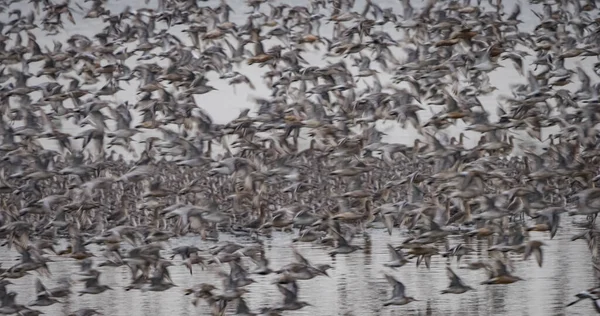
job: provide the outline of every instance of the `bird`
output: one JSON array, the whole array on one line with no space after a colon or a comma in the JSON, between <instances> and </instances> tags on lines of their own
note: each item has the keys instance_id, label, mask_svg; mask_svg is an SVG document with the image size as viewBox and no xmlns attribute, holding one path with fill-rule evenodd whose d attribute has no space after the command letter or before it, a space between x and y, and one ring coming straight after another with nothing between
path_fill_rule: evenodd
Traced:
<instances>
[{"instance_id":1,"label":"bird","mask_svg":"<svg viewBox=\"0 0 600 316\"><path fill-rule=\"evenodd\" d=\"M475 290L473 288L465 284L464 283L460 277L454 273L454 272L450 267L446 267L448 277L450 280L450 284L447 289L442 290L441 294L462 294L468 291L473 290Z\"/></svg>"},{"instance_id":2,"label":"bird","mask_svg":"<svg viewBox=\"0 0 600 316\"><path fill-rule=\"evenodd\" d=\"M387 246L391 257L391 261L383 264L385 265L383 266L394 268L398 268L404 266L407 262L408 264L409 260L405 258L405 256L401 249L397 249L392 246L392 245L388 244Z\"/></svg>"},{"instance_id":3,"label":"bird","mask_svg":"<svg viewBox=\"0 0 600 316\"><path fill-rule=\"evenodd\" d=\"M398 305L405 305L418 300L412 297L405 296L405 287L403 283L397 280L391 275L385 274L386 279L393 287L392 297L384 302L383 306Z\"/></svg>"},{"instance_id":4,"label":"bird","mask_svg":"<svg viewBox=\"0 0 600 316\"><path fill-rule=\"evenodd\" d=\"M90 276L82 280L85 281L85 288L79 291L79 296L81 296L87 294L99 294L104 292L107 290L112 290L112 288L106 285L103 285L99 284L98 280L100 275L100 272L96 270L91 270L90 272Z\"/></svg>"}]
</instances>

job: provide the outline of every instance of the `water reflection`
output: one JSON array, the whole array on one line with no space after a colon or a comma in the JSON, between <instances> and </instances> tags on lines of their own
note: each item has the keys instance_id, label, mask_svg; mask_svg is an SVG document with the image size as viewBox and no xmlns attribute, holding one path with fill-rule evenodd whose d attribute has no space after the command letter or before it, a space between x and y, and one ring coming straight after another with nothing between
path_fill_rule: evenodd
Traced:
<instances>
[{"instance_id":1,"label":"water reflection","mask_svg":"<svg viewBox=\"0 0 600 316\"><path fill-rule=\"evenodd\" d=\"M578 304L566 310L564 306L570 301L572 295L585 288L595 285L594 273L585 243L570 241L570 233L578 229L565 224L563 228L545 248L543 268L539 268L533 260L524 262L521 257L511 255L515 265L515 274L526 280L509 285L479 285L486 277L485 272L459 269L455 260L434 256L430 270L423 266L415 267L416 259L403 267L393 270L382 267L384 262L390 261L386 243L399 244L405 237L396 233L391 237L383 230L372 230L369 237L355 239L364 249L349 255L338 255L334 258L329 256L325 247L301 243L295 246L307 259L316 264L330 263L334 268L328 271L330 277L320 277L306 281L300 281L300 299L309 302L315 306L288 313L292 315L519 315L527 316L546 315L589 315L593 312L591 304ZM102 273L100 281L116 289L99 295L68 298L65 303L39 308L48 315L63 315L83 307L97 308L106 315L122 316L151 315L161 316L174 315L210 315L204 302L197 308L191 304L191 298L183 295L182 289L204 281L219 286L221 281L216 275L220 267L212 265L204 271L194 266L193 275L176 258L175 266L168 268L177 287L165 292L126 291L122 288L130 283L130 273L128 267L110 268L99 268ZM282 300L282 296L272 282L275 276L253 275L257 283L248 286L247 302L253 310L274 305ZM292 261L292 234L277 233L265 241L265 250L273 269L279 268ZM406 306L383 308L381 303L391 296L391 289L383 275L383 271L391 273L406 285L408 294L421 300ZM49 286L54 286L53 281L68 275L77 281L78 263L51 255L54 261L49 264L53 279L42 279ZM441 290L449 285L444 266L449 264L465 283L477 289L464 295L440 294ZM487 241L456 236L450 240L452 245L462 242L478 251L461 258L461 265L487 258ZM18 302L25 303L33 299L35 274L14 281L15 285L10 288L19 293ZM167 248L193 244L205 250L215 243L204 242L195 237L184 237L171 241ZM0 254L3 267L12 265L19 255L2 247ZM547 234L535 233L531 238L547 240ZM223 235L222 239L245 243L249 242ZM78 281L74 290L79 290L83 285ZM246 266L252 268L253 264L249 261L244 261Z\"/></svg>"}]
</instances>

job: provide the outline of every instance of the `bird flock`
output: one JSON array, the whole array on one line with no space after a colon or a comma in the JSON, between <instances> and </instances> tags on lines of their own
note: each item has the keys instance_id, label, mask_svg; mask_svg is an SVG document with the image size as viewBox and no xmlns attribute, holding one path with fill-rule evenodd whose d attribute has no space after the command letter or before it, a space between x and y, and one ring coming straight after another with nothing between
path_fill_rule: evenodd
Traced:
<instances>
[{"instance_id":1,"label":"bird flock","mask_svg":"<svg viewBox=\"0 0 600 316\"><path fill-rule=\"evenodd\" d=\"M132 291L180 291L199 310L215 315L286 315L290 310L311 309L311 302L301 301L300 285L310 279L328 277L332 262L310 262L295 245L303 243L336 257L364 250L355 236L367 238L374 228L405 237L399 245L387 244L391 259L382 268L392 290L389 298L379 301L382 309L426 299L411 296L396 272L410 263L428 270L434 257L446 257L449 286L441 294L461 294L486 286L504 286L523 281L515 267L522 261L534 259L543 270L543 252L566 219L577 221L573 239L587 241L594 262L598 256L596 218L600 208L600 152L598 123L600 119L600 22L596 0L571 0L515 2L511 6L499 0L480 1L400 0L400 13L375 1L317 0L290 5L267 0L221 1L213 6L198 0L159 0L155 6L111 12L108 0L75 1L31 0L25 5L18 0L0 0L0 11L9 17L0 23L0 251L3 257L16 250L21 258L14 265L0 267L0 315L40 315L45 307L82 296L117 291L126 297ZM216 90L213 80L247 91L260 87L269 93L249 101L256 106L224 124L215 122L201 102ZM263 244L277 232L293 235L293 257L284 267L271 267ZM270 281L281 293L281 303L254 309L244 299L249 284ZM168 271L175 269L218 276L223 284L204 283L188 288L176 287ZM53 277L47 263L61 258L81 268L73 277L54 280L55 288L43 284ZM131 271L131 283L120 290L104 284L99 271ZM11 280L30 277L37 293L31 303L18 300ZM412 145L397 143L380 126L393 123L404 131L413 129L418 136ZM514 68L515 79L507 91L499 91L490 78L498 67ZM600 287L579 292L571 305L588 298L600 314ZM488 260L472 261L472 240L487 240ZM88 21L103 25L92 38L73 32ZM481 284L466 284L458 274L485 271ZM521 9L535 13L532 30L522 31ZM102 314L102 309L82 308L67 315L86 316ZM193 235L189 244L171 248L169 241ZM66 35L50 49L37 41ZM135 89L135 101L122 100L120 91ZM304 56L320 52L321 64L311 65ZM232 12L245 15L243 24L229 19ZM262 82L252 82L250 73L262 72ZM451 244L449 236L464 236L464 242ZM235 241L219 242L221 235L233 236ZM462 127L460 135L451 136L450 129ZM471 146L463 140L475 137Z\"/></svg>"}]
</instances>

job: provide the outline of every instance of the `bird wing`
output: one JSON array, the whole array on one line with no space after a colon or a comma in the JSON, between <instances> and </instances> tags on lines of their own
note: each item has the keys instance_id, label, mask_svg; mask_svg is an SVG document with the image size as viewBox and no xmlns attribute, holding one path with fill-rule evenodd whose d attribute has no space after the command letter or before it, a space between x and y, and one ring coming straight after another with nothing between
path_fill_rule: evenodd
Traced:
<instances>
[{"instance_id":1,"label":"bird wing","mask_svg":"<svg viewBox=\"0 0 600 316\"><path fill-rule=\"evenodd\" d=\"M405 297L405 287L402 282L397 281L395 286L394 287L393 293L394 297L398 297L399 298Z\"/></svg>"},{"instance_id":2,"label":"bird wing","mask_svg":"<svg viewBox=\"0 0 600 316\"><path fill-rule=\"evenodd\" d=\"M96 277L91 277L86 279L85 282L85 288L89 288L98 286L99 285L98 276L94 276Z\"/></svg>"},{"instance_id":3,"label":"bird wing","mask_svg":"<svg viewBox=\"0 0 600 316\"><path fill-rule=\"evenodd\" d=\"M277 285L277 286L279 290L284 296L284 305L289 305L287 304L294 303L297 299L297 294L292 291L285 286L278 284Z\"/></svg>"},{"instance_id":4,"label":"bird wing","mask_svg":"<svg viewBox=\"0 0 600 316\"><path fill-rule=\"evenodd\" d=\"M393 286L393 297L401 298L405 296L405 287L403 283L397 280L392 276L385 274L386 278L389 283Z\"/></svg>"},{"instance_id":5,"label":"bird wing","mask_svg":"<svg viewBox=\"0 0 600 316\"><path fill-rule=\"evenodd\" d=\"M388 249L391 257L393 261L397 260L401 260L402 255L399 255L398 251L390 244L388 244Z\"/></svg>"},{"instance_id":6,"label":"bird wing","mask_svg":"<svg viewBox=\"0 0 600 316\"><path fill-rule=\"evenodd\" d=\"M450 287L465 287L466 285L458 275L449 267L447 267L447 274L451 281L449 288Z\"/></svg>"},{"instance_id":7,"label":"bird wing","mask_svg":"<svg viewBox=\"0 0 600 316\"><path fill-rule=\"evenodd\" d=\"M539 266L541 267L543 263L543 254L540 245L537 243L532 242L528 242L526 245L524 255L524 260L528 259L532 254L534 255Z\"/></svg>"},{"instance_id":8,"label":"bird wing","mask_svg":"<svg viewBox=\"0 0 600 316\"><path fill-rule=\"evenodd\" d=\"M245 301L243 298L239 298L238 301L236 312L236 314L241 315L250 315L250 310Z\"/></svg>"},{"instance_id":9,"label":"bird wing","mask_svg":"<svg viewBox=\"0 0 600 316\"><path fill-rule=\"evenodd\" d=\"M38 294L42 292L46 292L46 288L43 284L39 278L37 278L36 281L35 285L36 289L36 294Z\"/></svg>"},{"instance_id":10,"label":"bird wing","mask_svg":"<svg viewBox=\"0 0 600 316\"><path fill-rule=\"evenodd\" d=\"M521 13L521 9L519 3L517 3L513 9L510 15L507 19L508 20L516 20L520 13Z\"/></svg>"},{"instance_id":11,"label":"bird wing","mask_svg":"<svg viewBox=\"0 0 600 316\"><path fill-rule=\"evenodd\" d=\"M577 71L580 82L583 89L589 89L590 87L590 79L586 72L580 67L577 67Z\"/></svg>"},{"instance_id":12,"label":"bird wing","mask_svg":"<svg viewBox=\"0 0 600 316\"><path fill-rule=\"evenodd\" d=\"M506 265L500 260L496 260L495 265L495 270L494 272L496 276L504 276L509 274L509 272Z\"/></svg>"},{"instance_id":13,"label":"bird wing","mask_svg":"<svg viewBox=\"0 0 600 316\"><path fill-rule=\"evenodd\" d=\"M298 263L300 263L304 265L310 266L310 262L295 249L293 251L295 259Z\"/></svg>"}]
</instances>

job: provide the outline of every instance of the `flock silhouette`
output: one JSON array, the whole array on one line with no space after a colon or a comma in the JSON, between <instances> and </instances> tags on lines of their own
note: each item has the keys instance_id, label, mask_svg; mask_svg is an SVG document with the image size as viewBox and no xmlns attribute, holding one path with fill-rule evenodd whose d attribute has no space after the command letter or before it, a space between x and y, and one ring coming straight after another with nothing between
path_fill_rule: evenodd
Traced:
<instances>
[{"instance_id":1,"label":"flock silhouette","mask_svg":"<svg viewBox=\"0 0 600 316\"><path fill-rule=\"evenodd\" d=\"M600 209L600 153L598 124L600 117L600 62L590 69L577 62L584 59L600 60L600 20L596 0L529 1L539 21L531 32L520 31L522 3L507 8L502 1L400 1L401 13L369 0L359 7L354 0L311 0L305 5L262 0L234 1L223 0L213 7L197 0L159 0L156 6L111 13L108 0L75 1L29 0L27 10L13 9L18 0L1 0L0 8L10 19L0 22L0 136L0 253L19 252L20 260L11 266L0 267L0 315L41 315L44 307L110 291L181 291L197 309L209 307L211 315L282 315L313 306L302 299L301 284L307 280L328 277L332 262L309 262L294 245L306 242L335 258L365 250L354 237L368 238L374 228L406 236L401 244L387 244L391 260L383 265L390 295L379 303L383 309L427 299L412 296L395 272L401 269L429 269L435 256L446 257L449 285L440 293L461 295L485 286L509 287L516 282L527 282L514 267L519 261L533 260L543 269L544 248L561 228L561 220L574 220L579 228L572 239L587 241L594 262L598 256L596 218ZM271 93L252 100L256 108L242 110L238 117L224 124L216 123L198 101L216 90L209 78L254 90L258 85L243 72L265 69L262 84ZM510 84L510 93L498 96L496 114L479 100L497 90L489 74L499 67L513 67L527 82ZM293 258L283 267L271 267L263 243L277 230L293 236ZM256 281L273 283L282 295L280 304L252 309L243 296ZM64 42L54 41L54 48L40 47L37 36L59 36L68 25L85 25L87 19L104 25L92 38L72 32ZM181 289L171 280L169 269L219 275L222 285L205 283ZM43 279L53 277L47 263L61 257L81 267L76 276L55 280L56 287L45 286ZM380 123L395 122L403 129L414 129L419 136L412 146L388 141ZM130 269L132 282L121 290L104 285L100 270ZM10 280L32 277L36 295L29 303L20 302ZM599 286L578 293L564 311L579 301L591 300L595 311L600 313ZM488 260L472 261L469 240L488 240ZM136 87L136 102L120 101L117 95L126 86ZM466 284L459 275L485 270L480 284ZM190 245L171 247L169 241L182 236L196 236ZM322 64L312 65L302 56L315 51L322 52ZM102 310L86 308L68 312L75 316L102 315ZM236 24L229 18L232 11L245 11L245 24ZM463 125L465 132L450 138L449 129ZM465 144L466 132L481 137L470 145ZM464 236L465 243L451 243L449 236ZM169 31L176 26L183 28L185 38ZM236 241L218 241L225 234L236 237ZM392 77L391 82L380 80L384 73Z\"/></svg>"}]
</instances>

